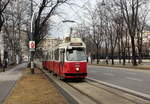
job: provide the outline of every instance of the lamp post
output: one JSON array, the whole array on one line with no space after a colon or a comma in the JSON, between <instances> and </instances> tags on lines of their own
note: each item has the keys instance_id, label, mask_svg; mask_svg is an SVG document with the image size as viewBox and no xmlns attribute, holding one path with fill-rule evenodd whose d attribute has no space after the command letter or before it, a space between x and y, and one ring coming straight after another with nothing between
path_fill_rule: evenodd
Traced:
<instances>
[{"instance_id":1,"label":"lamp post","mask_svg":"<svg viewBox=\"0 0 150 104\"><path fill-rule=\"evenodd\" d=\"M33 41L33 22L35 14L37 10L40 5L40 2L36 7L34 11L33 10L33 3L32 2L34 1L31 0L31 28L30 32L31 30L30 39L29 45L30 51L30 56L31 54L30 61L30 65L31 73L34 74L34 66L33 55L33 51L35 51L35 41Z\"/></svg>"},{"instance_id":2,"label":"lamp post","mask_svg":"<svg viewBox=\"0 0 150 104\"><path fill-rule=\"evenodd\" d=\"M66 23L75 23L77 21L71 20L64 20L61 22ZM74 28L70 27L70 32L69 36L71 39L72 35L73 29Z\"/></svg>"}]
</instances>

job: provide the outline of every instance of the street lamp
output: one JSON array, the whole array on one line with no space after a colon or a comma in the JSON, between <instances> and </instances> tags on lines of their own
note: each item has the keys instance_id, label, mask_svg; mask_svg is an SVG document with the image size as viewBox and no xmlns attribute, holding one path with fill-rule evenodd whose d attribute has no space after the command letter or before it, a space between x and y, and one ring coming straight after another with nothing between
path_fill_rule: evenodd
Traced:
<instances>
[{"instance_id":1,"label":"street lamp","mask_svg":"<svg viewBox=\"0 0 150 104\"><path fill-rule=\"evenodd\" d=\"M78 29L75 27L70 27L70 36L68 37L72 37L72 34L74 30L80 30L82 32L83 31L87 31L84 29ZM73 23L77 23L75 24L80 25L80 23L76 21L72 20L64 20L61 22L66 23L68 22ZM78 35L74 34L74 38L75 37ZM82 39L84 38L80 36ZM82 28L84 27L79 27Z\"/></svg>"},{"instance_id":2,"label":"street lamp","mask_svg":"<svg viewBox=\"0 0 150 104\"><path fill-rule=\"evenodd\" d=\"M77 21L69 20L64 20L61 22L65 23L68 22L72 22L73 23Z\"/></svg>"},{"instance_id":3,"label":"street lamp","mask_svg":"<svg viewBox=\"0 0 150 104\"><path fill-rule=\"evenodd\" d=\"M30 48L30 55L32 56L30 57L30 69L31 69L31 73L34 74L34 62L33 62L33 51L35 51L35 41L33 41L33 20L34 20L34 16L35 16L35 14L39 6L40 6L40 3L36 7L35 10L33 11L33 13L32 13L32 17L31 17L31 35L30 35L30 42L29 42L29 45L30 47L29 48ZM32 12L32 7L31 7L31 12ZM32 4L32 3L31 3ZM32 6L32 5L31 5ZM33 49L32 49L33 48Z\"/></svg>"},{"instance_id":4,"label":"street lamp","mask_svg":"<svg viewBox=\"0 0 150 104\"><path fill-rule=\"evenodd\" d=\"M76 23L76 21L72 20L64 20L61 22L66 23ZM73 31L73 28L71 26L70 28L70 33L69 35L70 39Z\"/></svg>"}]
</instances>

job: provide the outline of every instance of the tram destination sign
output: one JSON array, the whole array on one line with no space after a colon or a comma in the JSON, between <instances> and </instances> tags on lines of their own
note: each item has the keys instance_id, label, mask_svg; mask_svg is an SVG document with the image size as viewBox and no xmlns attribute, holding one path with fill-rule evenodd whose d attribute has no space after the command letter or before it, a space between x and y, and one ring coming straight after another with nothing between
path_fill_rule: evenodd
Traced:
<instances>
[{"instance_id":1,"label":"tram destination sign","mask_svg":"<svg viewBox=\"0 0 150 104\"><path fill-rule=\"evenodd\" d=\"M82 46L82 43L70 43L70 46Z\"/></svg>"},{"instance_id":2,"label":"tram destination sign","mask_svg":"<svg viewBox=\"0 0 150 104\"><path fill-rule=\"evenodd\" d=\"M29 41L29 51L35 51L35 41Z\"/></svg>"}]
</instances>

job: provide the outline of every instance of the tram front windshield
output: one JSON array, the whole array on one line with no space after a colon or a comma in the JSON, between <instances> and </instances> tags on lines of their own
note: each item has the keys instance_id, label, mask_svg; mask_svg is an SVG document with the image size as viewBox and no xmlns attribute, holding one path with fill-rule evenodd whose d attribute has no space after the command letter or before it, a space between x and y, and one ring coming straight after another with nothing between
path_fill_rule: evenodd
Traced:
<instances>
[{"instance_id":1,"label":"tram front windshield","mask_svg":"<svg viewBox=\"0 0 150 104\"><path fill-rule=\"evenodd\" d=\"M66 57L67 55L67 60L70 61L86 61L85 49L83 48L75 48L71 49L67 49L67 54Z\"/></svg>"}]
</instances>

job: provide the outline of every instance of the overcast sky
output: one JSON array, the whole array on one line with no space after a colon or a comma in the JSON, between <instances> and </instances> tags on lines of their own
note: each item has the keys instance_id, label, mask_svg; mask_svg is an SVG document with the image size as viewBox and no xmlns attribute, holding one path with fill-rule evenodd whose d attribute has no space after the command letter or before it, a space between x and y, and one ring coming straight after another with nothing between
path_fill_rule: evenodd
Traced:
<instances>
[{"instance_id":1,"label":"overcast sky","mask_svg":"<svg viewBox=\"0 0 150 104\"><path fill-rule=\"evenodd\" d=\"M52 36L57 37L63 37L68 36L70 31L70 27L76 26L77 24L82 23L80 22L84 20L84 14L85 10L84 7L87 6L88 1L89 2L91 2L92 6L93 4L93 7L96 1L94 0L71 0L73 1L73 5L65 5L61 6L58 10L59 13L60 11L61 16L57 17L54 17L54 19L56 23L55 28L54 27L51 33L52 33ZM70 22L66 23L61 22L64 20L72 20L76 22L73 23Z\"/></svg>"},{"instance_id":2,"label":"overcast sky","mask_svg":"<svg viewBox=\"0 0 150 104\"><path fill-rule=\"evenodd\" d=\"M85 21L85 7L87 7L89 3L90 5L91 3L91 7L89 8L94 8L94 7L96 3L96 1L103 1L101 0L68 0L71 1L72 5L68 5L68 4L63 5L57 9L57 11L60 15L61 16L57 16L53 17L53 21L55 21L55 25L51 31L50 29L50 33L48 34L50 34L54 37L60 37L62 38L69 35L70 29L70 27L73 27L77 25L78 24L80 24L84 19ZM61 22L64 20L68 20L77 21L73 23L65 23ZM35 0L39 3L42 1L40 0ZM150 24L150 21L148 21L148 24Z\"/></svg>"},{"instance_id":3,"label":"overcast sky","mask_svg":"<svg viewBox=\"0 0 150 104\"><path fill-rule=\"evenodd\" d=\"M60 37L62 38L68 35L70 31L70 27L76 26L77 24L82 23L80 22L84 20L85 5L86 7L88 3L92 4L90 5L94 7L94 6L96 2L96 0L69 0L72 4L73 5L69 5L67 4L63 5L57 9L57 13L58 11L61 16L57 16L53 17L53 22L54 20L56 24L55 25L53 29L54 30L51 30L49 34L52 34L53 37ZM65 23L61 22L64 20L68 20L77 21L73 23ZM42 2L40 1L42 0L33 0L36 1L38 3ZM101 0L97 0L99 1Z\"/></svg>"}]
</instances>

